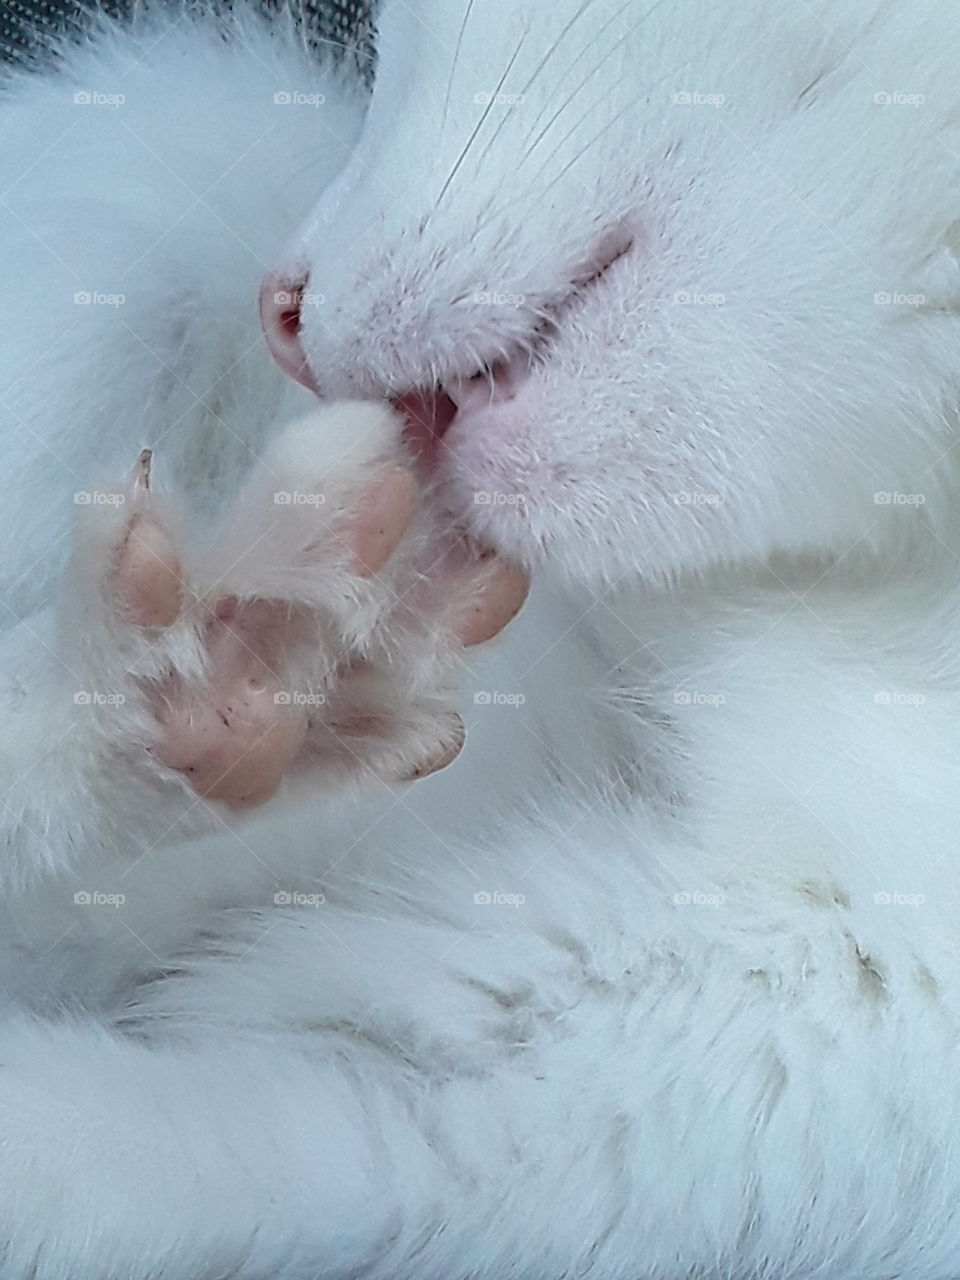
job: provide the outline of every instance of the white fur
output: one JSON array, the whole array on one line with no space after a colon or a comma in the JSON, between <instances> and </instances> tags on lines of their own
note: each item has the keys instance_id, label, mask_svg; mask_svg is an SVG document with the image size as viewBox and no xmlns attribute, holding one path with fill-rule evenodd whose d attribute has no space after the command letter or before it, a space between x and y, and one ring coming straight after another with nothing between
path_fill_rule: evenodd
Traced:
<instances>
[{"instance_id":1,"label":"white fur","mask_svg":"<svg viewBox=\"0 0 960 1280\"><path fill-rule=\"evenodd\" d=\"M370 1280L639 1280L953 1280L960 1271L958 836L960 829L956 559L957 191L960 115L952 54L958 18L948 1L820 0L798 7L688 0L620 7L591 0L420 0L384 14L380 81L356 153L311 212L340 158L326 116L273 106L273 92L310 88L318 75L296 49L245 18L233 45L187 23L104 40L68 58L64 77L20 82L4 104L3 294L1 519L10 625L2 638L5 911L0 1038L0 1276L49 1280L360 1277ZM191 808L188 821L215 834L177 842L184 793L159 792L132 755L70 706L85 651L46 630L75 492L125 471L143 443L211 505L230 492L265 431L306 402L272 373L255 335L255 279L285 251L327 300L304 315L303 342L325 394L377 396L464 374L530 338L615 222L634 246L579 302L517 397L453 426L442 467L442 498L488 538L538 569L533 600L502 640L465 664L462 703L470 737L455 767L411 789L282 803L225 832L213 810ZM123 79L130 111L77 117L73 86L116 92ZM73 290L120 291L131 272L125 306L74 308ZM328 86L337 137L352 141L359 111ZM499 90L525 100L484 110L474 96ZM124 896L118 906L73 901L75 893ZM874 302L876 293L923 295L923 304Z\"/></svg>"}]
</instances>

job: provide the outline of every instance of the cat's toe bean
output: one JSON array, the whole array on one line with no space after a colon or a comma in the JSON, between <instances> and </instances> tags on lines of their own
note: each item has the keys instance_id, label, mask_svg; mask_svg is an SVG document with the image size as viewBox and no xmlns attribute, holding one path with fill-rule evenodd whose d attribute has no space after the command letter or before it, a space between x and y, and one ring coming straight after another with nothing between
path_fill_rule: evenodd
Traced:
<instances>
[{"instance_id":1,"label":"cat's toe bean","mask_svg":"<svg viewBox=\"0 0 960 1280\"><path fill-rule=\"evenodd\" d=\"M450 719L449 732L444 734L444 740L435 753L427 758L419 765L405 776L401 781L414 781L423 779L448 767L459 757L466 740L466 730L463 719L455 712Z\"/></svg>"},{"instance_id":2,"label":"cat's toe bean","mask_svg":"<svg viewBox=\"0 0 960 1280\"><path fill-rule=\"evenodd\" d=\"M417 503L417 485L413 472L406 468L398 466L393 468L362 494L355 510L348 519L345 536L352 553L356 573L361 577L369 577L381 570L397 548L413 517Z\"/></svg>"},{"instance_id":3,"label":"cat's toe bean","mask_svg":"<svg viewBox=\"0 0 960 1280\"><path fill-rule=\"evenodd\" d=\"M491 639L500 633L520 611L529 593L530 581L526 573L517 566L508 561L491 558L455 619L453 629L457 638L464 647L471 647Z\"/></svg>"},{"instance_id":4,"label":"cat's toe bean","mask_svg":"<svg viewBox=\"0 0 960 1280\"><path fill-rule=\"evenodd\" d=\"M185 694L169 699L163 722L163 738L153 752L162 763L182 774L198 794L237 807L253 807L268 800L279 786L285 772L299 751L307 730L307 718L302 708L283 700L274 681L247 674L198 694Z\"/></svg>"},{"instance_id":5,"label":"cat's toe bean","mask_svg":"<svg viewBox=\"0 0 960 1280\"><path fill-rule=\"evenodd\" d=\"M183 588L180 563L169 534L160 522L150 516L138 515L132 520L118 554L115 575L115 588L130 620L137 626L165 628L171 626L180 615L183 601Z\"/></svg>"}]
</instances>

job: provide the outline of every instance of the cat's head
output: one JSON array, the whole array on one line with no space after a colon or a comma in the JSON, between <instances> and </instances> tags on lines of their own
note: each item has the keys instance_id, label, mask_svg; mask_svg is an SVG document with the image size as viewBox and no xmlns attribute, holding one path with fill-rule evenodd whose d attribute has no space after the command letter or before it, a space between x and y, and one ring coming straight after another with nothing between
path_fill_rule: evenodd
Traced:
<instances>
[{"instance_id":1,"label":"cat's head","mask_svg":"<svg viewBox=\"0 0 960 1280\"><path fill-rule=\"evenodd\" d=\"M406 0L388 5L382 17L378 79L363 139L351 163L321 200L280 269L280 286L304 284L298 308L266 316L293 366L300 356L322 396L390 396L429 422L445 501L495 546L531 564L548 555L580 576L608 578L635 569L652 578L770 554L884 545L900 507L922 508L933 520L952 495L953 408L960 379L960 210L960 96L950 56L960 23L948 0L910 7L879 0L815 0L800 6L745 0Z\"/></svg>"}]
</instances>

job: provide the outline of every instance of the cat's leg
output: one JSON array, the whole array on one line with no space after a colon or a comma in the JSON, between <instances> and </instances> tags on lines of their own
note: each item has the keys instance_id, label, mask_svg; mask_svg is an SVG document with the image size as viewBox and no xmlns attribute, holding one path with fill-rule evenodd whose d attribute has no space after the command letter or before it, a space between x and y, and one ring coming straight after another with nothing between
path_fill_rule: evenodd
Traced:
<instances>
[{"instance_id":1,"label":"cat's leg","mask_svg":"<svg viewBox=\"0 0 960 1280\"><path fill-rule=\"evenodd\" d=\"M435 954L454 945L457 934L443 929L404 930L399 922L367 922L334 912L326 952L356 946L355 965L375 988L377 972L387 978L382 1000L393 1000L404 974L422 982L417 998L442 1007L450 1021L434 1044L377 1032L378 1018L340 1021L333 1001L327 1018L322 990L301 993L312 1018L262 1021L264 1008L251 988L250 1027L177 1019L174 1030L141 1024L135 1037L93 1024L10 1021L0 1031L0 1274L54 1280L69 1276L123 1276L125 1280L195 1280L202 1276L229 1276L236 1280L300 1280L307 1276L442 1280L461 1274L502 1275L518 1240L544 1227L544 1250L570 1251L572 1238L587 1239L598 1217L589 1194L563 1230L554 1210L568 1177L543 1110L569 1114L577 1099L596 1097L596 1068L589 1062L573 1071L560 1052L545 1089L540 1054L535 1071L526 1057L519 1072L502 1062L496 1078L483 1067L503 1058L503 1044L486 1040L502 1009ZM494 1216L502 1222L497 1242L483 1239ZM574 1179L590 1189L585 1159ZM416 1010L408 1005L396 1009L416 1024Z\"/></svg>"},{"instance_id":2,"label":"cat's leg","mask_svg":"<svg viewBox=\"0 0 960 1280\"><path fill-rule=\"evenodd\" d=\"M155 574L156 549L143 548L136 573L124 572L121 561L137 552L132 479L108 495L113 501L101 510L85 512L57 606L26 617L0 636L0 871L7 882L27 882L40 873L61 872L92 856L123 852L134 856L157 843L187 838L216 824L173 774L162 772L150 755L154 718L149 703L148 688L170 667L201 659L199 652L168 653L161 641L160 616L136 616L144 602L138 579L152 579L159 610L171 606L158 597L171 590L172 573L165 582Z\"/></svg>"},{"instance_id":3,"label":"cat's leg","mask_svg":"<svg viewBox=\"0 0 960 1280\"><path fill-rule=\"evenodd\" d=\"M205 21L157 9L135 39L125 24L104 23L90 39L70 45L40 74L2 73L0 181L0 455L0 879L75 863L81 850L122 848L126 854L209 827L211 819L174 778L161 785L143 760L142 735L124 748L117 706L73 701L85 695L124 696L130 720L139 704L122 668L106 688L93 677L104 666L93 635L63 635L54 606L77 515L111 514L97 507L146 444L159 450L163 470L211 512L235 491L261 441L309 398L294 397L265 352L255 306L257 284L275 252L346 157L361 122L363 103L327 69L316 66L280 17L268 27L236 14L238 39L225 40L221 14ZM323 91L323 139L317 140L317 112L278 109L275 94L292 84ZM92 103L90 89L116 90L113 107Z\"/></svg>"},{"instance_id":4,"label":"cat's leg","mask_svg":"<svg viewBox=\"0 0 960 1280\"><path fill-rule=\"evenodd\" d=\"M255 1037L213 1037L205 1045L148 1047L93 1025L21 1023L7 1023L0 1034L0 1275L41 1280L115 1276L130 1280L194 1280L207 1276L278 1280L317 1274L306 1269L308 1261L329 1277L356 1274L358 1263L372 1263L396 1232L421 1215L411 1202L440 1193L437 1162L426 1137L410 1126L401 1084L370 1055L342 1045L323 1062L281 1036L274 1044Z\"/></svg>"},{"instance_id":5,"label":"cat's leg","mask_svg":"<svg viewBox=\"0 0 960 1280\"><path fill-rule=\"evenodd\" d=\"M731 903L721 923L698 922L664 898L629 846L605 868L590 858L602 840L613 851L626 835L621 820L582 813L577 835L513 829L507 850L511 866L550 853L524 881L526 904L475 906L467 862L453 877L406 877L402 895L369 886L377 910L362 915L326 904L281 910L275 922L230 913L214 955L194 957L118 1024L9 1020L0 1029L0 1275L45 1280L122 1276L126 1280L317 1280L535 1280L759 1276L806 1277L948 1280L960 1256L954 1116L949 1081L933 1096L919 1086L956 1045L955 1021L944 1013L918 1025L895 987L885 1019L863 1004L862 965L852 958L847 919L823 925L800 955ZM828 1036L837 1066L816 1072ZM904 1055L904 1026L920 1044ZM397 849L413 865L420 849Z\"/></svg>"}]
</instances>

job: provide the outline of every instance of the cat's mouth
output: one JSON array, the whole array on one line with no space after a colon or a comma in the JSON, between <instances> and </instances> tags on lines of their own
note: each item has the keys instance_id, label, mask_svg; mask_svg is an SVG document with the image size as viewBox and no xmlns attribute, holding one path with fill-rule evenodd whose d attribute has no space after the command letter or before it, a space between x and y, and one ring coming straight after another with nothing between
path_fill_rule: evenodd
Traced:
<instances>
[{"instance_id":1,"label":"cat's mouth","mask_svg":"<svg viewBox=\"0 0 960 1280\"><path fill-rule=\"evenodd\" d=\"M549 359L557 336L570 316L605 277L613 266L630 251L634 242L633 235L620 226L608 232L573 277L569 291L557 301L542 309L541 319L523 342L513 344L505 354L499 354L464 376L452 376L429 388L413 388L391 398L391 402L406 418L405 439L420 458L430 462L435 461L447 433L453 426L466 423L473 414L513 399L535 369Z\"/></svg>"},{"instance_id":2,"label":"cat's mouth","mask_svg":"<svg viewBox=\"0 0 960 1280\"><path fill-rule=\"evenodd\" d=\"M518 388L528 376L533 362L531 353L518 348L515 356L509 360L498 360L481 368L470 377L449 379L442 386L424 390L415 390L391 399L394 406L406 416L407 424L404 434L408 443L420 458L432 461L448 430L458 419L465 418L472 412L513 398Z\"/></svg>"}]
</instances>

